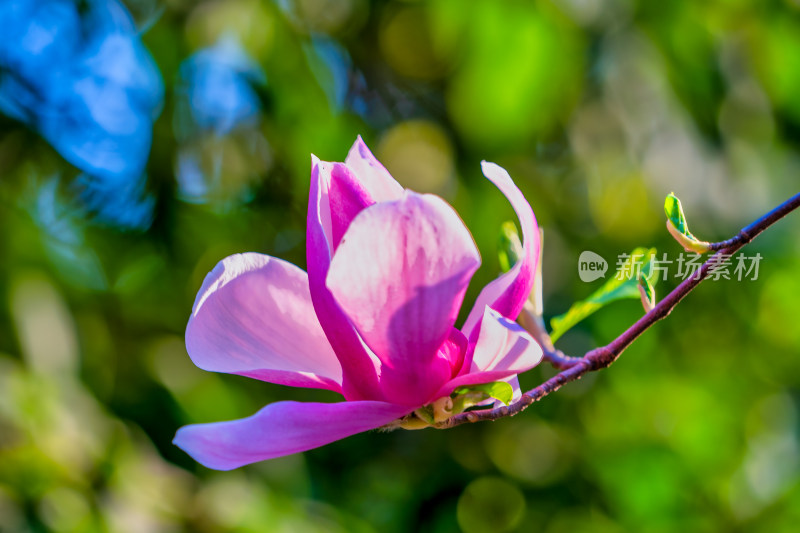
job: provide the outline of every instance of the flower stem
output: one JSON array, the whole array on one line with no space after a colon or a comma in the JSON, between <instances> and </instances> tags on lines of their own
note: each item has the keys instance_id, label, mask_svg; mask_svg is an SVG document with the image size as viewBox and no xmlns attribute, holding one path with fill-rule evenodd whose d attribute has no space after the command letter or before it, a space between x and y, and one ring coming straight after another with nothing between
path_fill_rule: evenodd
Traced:
<instances>
[{"instance_id":1,"label":"flower stem","mask_svg":"<svg viewBox=\"0 0 800 533\"><path fill-rule=\"evenodd\" d=\"M668 316L678 303L703 281L724 256L733 254L751 241L757 236L789 213L800 207L800 192L744 228L735 236L727 240L711 244L709 249L716 252L694 273L682 282L659 302L648 312L608 345L591 350L581 357L569 357L552 347L551 343L545 343L545 359L562 371L534 388L524 393L518 401L510 405L497 408L471 411L461 413L435 425L439 428L448 428L463 424L512 416L524 410L530 405L558 389L565 384L581 378L584 374L610 366L633 341L657 322Z\"/></svg>"}]
</instances>

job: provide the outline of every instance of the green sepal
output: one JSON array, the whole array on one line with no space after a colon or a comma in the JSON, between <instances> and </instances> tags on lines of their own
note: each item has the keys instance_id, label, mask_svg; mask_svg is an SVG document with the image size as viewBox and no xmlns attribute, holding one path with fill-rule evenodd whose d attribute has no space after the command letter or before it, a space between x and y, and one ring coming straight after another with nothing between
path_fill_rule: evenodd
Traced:
<instances>
[{"instance_id":1,"label":"green sepal","mask_svg":"<svg viewBox=\"0 0 800 533\"><path fill-rule=\"evenodd\" d=\"M614 276L609 279L596 291L584 300L574 303L566 313L552 318L550 322L551 328L550 336L553 342L581 321L609 303L623 299L640 298L637 278L631 274L635 271L636 261L643 261L641 272L653 286L658 281L653 271L656 249L639 247L634 250L623 265L618 268Z\"/></svg>"},{"instance_id":2,"label":"green sepal","mask_svg":"<svg viewBox=\"0 0 800 533\"><path fill-rule=\"evenodd\" d=\"M435 423L434 418L434 414L432 405L428 404L415 410L413 414L417 416L416 417L430 425L432 425Z\"/></svg>"},{"instance_id":3,"label":"green sepal","mask_svg":"<svg viewBox=\"0 0 800 533\"><path fill-rule=\"evenodd\" d=\"M638 287L645 312L648 312L654 308L656 303L656 296L655 289L649 279L644 275L640 273L638 280Z\"/></svg>"}]
</instances>

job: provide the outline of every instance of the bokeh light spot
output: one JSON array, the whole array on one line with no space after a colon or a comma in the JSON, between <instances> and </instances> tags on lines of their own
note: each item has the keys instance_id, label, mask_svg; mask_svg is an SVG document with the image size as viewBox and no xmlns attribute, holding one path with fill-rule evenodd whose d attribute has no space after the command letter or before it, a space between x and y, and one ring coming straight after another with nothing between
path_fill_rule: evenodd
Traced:
<instances>
[{"instance_id":1,"label":"bokeh light spot","mask_svg":"<svg viewBox=\"0 0 800 533\"><path fill-rule=\"evenodd\" d=\"M415 120L400 123L388 131L381 140L377 150L380 159L389 171L404 187L421 192L442 192L454 175L453 147L448 137L439 125L430 121Z\"/></svg>"},{"instance_id":2,"label":"bokeh light spot","mask_svg":"<svg viewBox=\"0 0 800 533\"><path fill-rule=\"evenodd\" d=\"M448 66L446 58L440 57L432 41L425 9L420 6L405 6L395 9L388 9L386 14L383 28L379 35L380 41L380 49L385 60L394 70L401 74L412 78L427 79L437 79L447 74Z\"/></svg>"},{"instance_id":3,"label":"bokeh light spot","mask_svg":"<svg viewBox=\"0 0 800 533\"><path fill-rule=\"evenodd\" d=\"M213 45L225 34L231 32L237 35L246 50L255 57L264 57L271 49L273 43L275 30L274 16L265 3L254 0L217 0L201 3L193 10L186 23L186 38L191 48L195 50Z\"/></svg>"},{"instance_id":4,"label":"bokeh light spot","mask_svg":"<svg viewBox=\"0 0 800 533\"><path fill-rule=\"evenodd\" d=\"M458 524L465 533L485 533L489 531L500 533L512 530L519 522L524 514L525 506L525 500L523 494L516 486L502 478L485 476L477 479L469 484L459 498L457 506L457 516Z\"/></svg>"}]
</instances>

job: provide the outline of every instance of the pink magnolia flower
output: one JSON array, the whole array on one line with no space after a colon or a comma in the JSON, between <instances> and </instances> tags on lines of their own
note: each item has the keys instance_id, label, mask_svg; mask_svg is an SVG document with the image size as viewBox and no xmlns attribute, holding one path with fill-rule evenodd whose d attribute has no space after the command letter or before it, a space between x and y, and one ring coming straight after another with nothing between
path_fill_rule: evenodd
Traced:
<instances>
[{"instance_id":1,"label":"pink magnolia flower","mask_svg":"<svg viewBox=\"0 0 800 533\"><path fill-rule=\"evenodd\" d=\"M469 282L481 260L471 235L452 207L437 196L404 190L375 158L359 136L343 164L313 160L307 227L307 274L294 265L267 255L248 253L227 257L207 276L197 296L186 332L186 348L194 363L202 369L241 375L277 384L326 389L342 394L345 401L334 403L276 402L245 419L187 426L178 430L174 443L208 468L227 470L254 462L303 451L361 432L394 423L429 405L437 405L437 414L457 388L503 380L516 381L516 375L537 365L543 356L540 346L514 322L531 292L539 251L539 234L533 211L505 170L495 164L483 162L483 172L507 197L521 220L524 254L513 268L484 287L461 330L453 327Z\"/></svg>"}]
</instances>

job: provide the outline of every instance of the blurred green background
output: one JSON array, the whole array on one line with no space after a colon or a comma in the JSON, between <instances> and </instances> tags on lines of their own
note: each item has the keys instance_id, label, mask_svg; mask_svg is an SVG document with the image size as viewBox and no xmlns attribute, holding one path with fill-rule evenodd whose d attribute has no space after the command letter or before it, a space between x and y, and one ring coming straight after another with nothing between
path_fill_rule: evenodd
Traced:
<instances>
[{"instance_id":1,"label":"blurred green background","mask_svg":"<svg viewBox=\"0 0 800 533\"><path fill-rule=\"evenodd\" d=\"M138 231L117 227L72 208L71 186L78 173L41 138L8 118L0 122L0 531L215 532L547 532L796 532L800 514L800 215L789 216L744 250L763 255L757 280L707 281L631 347L611 368L571 384L514 418L446 430L361 434L319 449L226 472L203 469L169 442L181 424L247 417L267 403L286 399L335 401L333 393L290 389L241 377L203 372L192 365L184 349L183 330L202 279L218 260L232 253L257 250L305 266L304 239L310 156L341 161L359 132L404 187L439 194L455 206L477 241L484 260L470 287L465 308L499 269L496 253L500 225L514 215L503 196L480 175L482 158L504 165L529 199L545 232L544 297L546 318L559 314L602 284L580 282L576 258L590 249L614 264L618 254L648 245L676 260L681 250L664 229L663 198L672 190L682 199L694 233L707 241L726 238L800 189L800 2L792 0L639 1L631 0L470 1L264 0L126 2L138 21L150 25L142 38L163 75L167 98L154 130L146 186L156 203L151 225ZM213 138L217 178L201 200L186 201L176 180L176 81L180 62L225 34L235 35L264 73L261 117L252 134ZM603 309L559 340L558 347L575 356L611 340L642 314L641 304L629 300ZM521 377L525 389L554 372L544 365ZM673 266L657 290L662 296L679 282Z\"/></svg>"}]
</instances>

